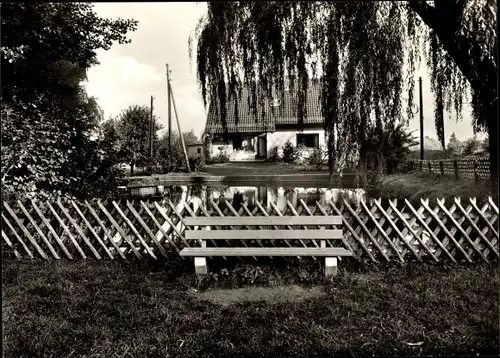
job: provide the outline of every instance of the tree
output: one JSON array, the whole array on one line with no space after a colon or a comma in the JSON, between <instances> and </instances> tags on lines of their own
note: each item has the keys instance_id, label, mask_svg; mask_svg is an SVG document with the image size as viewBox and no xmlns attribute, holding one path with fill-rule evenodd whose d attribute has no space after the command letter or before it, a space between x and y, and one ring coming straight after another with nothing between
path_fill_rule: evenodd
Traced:
<instances>
[{"instance_id":1,"label":"tree","mask_svg":"<svg viewBox=\"0 0 500 358\"><path fill-rule=\"evenodd\" d=\"M185 165L185 158L183 146L178 133L173 132L171 138L172 144L171 149L169 152L168 137L168 131L160 138L157 153L159 160L160 165L163 167L166 172L173 172L177 171ZM189 132L183 132L183 137L185 145L196 143L199 141L192 128Z\"/></svg>"},{"instance_id":2,"label":"tree","mask_svg":"<svg viewBox=\"0 0 500 358\"><path fill-rule=\"evenodd\" d=\"M190 132L184 132L183 135L184 141L186 145L191 144L197 143L199 141L198 138L194 132L193 128L192 130L191 128Z\"/></svg>"},{"instance_id":3,"label":"tree","mask_svg":"<svg viewBox=\"0 0 500 358\"><path fill-rule=\"evenodd\" d=\"M121 113L116 123L116 128L118 135L122 156L127 163L130 164L132 176L135 166L144 167L151 164L150 157L150 108L144 106L132 105ZM153 116L154 123L153 140L153 156L156 152L159 144L157 132L162 129L157 117ZM153 157L153 160L157 159Z\"/></svg>"},{"instance_id":4,"label":"tree","mask_svg":"<svg viewBox=\"0 0 500 358\"><path fill-rule=\"evenodd\" d=\"M126 33L135 29L136 22L131 20L108 20L97 17L90 4L80 3L4 3L2 7L1 29L2 33L1 61L2 71L2 189L18 196L24 193L48 193L59 190L77 195L85 195L96 176L100 178L110 172L100 170L103 157L99 142L91 139L102 119L102 111L94 98L88 97L82 84L88 68L97 63L96 54L99 49L108 50L114 42L127 43Z\"/></svg>"},{"instance_id":5,"label":"tree","mask_svg":"<svg viewBox=\"0 0 500 358\"><path fill-rule=\"evenodd\" d=\"M455 133L452 133L448 142L448 146L447 149L451 154L451 156L455 158L459 156L461 154L463 147L463 143L457 139Z\"/></svg>"},{"instance_id":6,"label":"tree","mask_svg":"<svg viewBox=\"0 0 500 358\"><path fill-rule=\"evenodd\" d=\"M400 170L402 166L407 159L410 153L410 148L417 143L417 139L409 129L401 124L394 128L384 132L384 139L382 149L385 162L385 166L387 174L391 174Z\"/></svg>"},{"instance_id":7,"label":"tree","mask_svg":"<svg viewBox=\"0 0 500 358\"><path fill-rule=\"evenodd\" d=\"M462 149L460 154L463 158L464 157L475 155L476 151L481 150L484 144L480 141L474 136L474 137L467 139L462 145Z\"/></svg>"},{"instance_id":8,"label":"tree","mask_svg":"<svg viewBox=\"0 0 500 358\"><path fill-rule=\"evenodd\" d=\"M159 162L166 172L173 172L177 171L185 164L185 160L183 152L182 144L179 135L173 132L171 138L172 144L169 151L168 136L168 132L166 132L159 141L158 152ZM183 133L185 141L186 139L186 133Z\"/></svg>"},{"instance_id":9,"label":"tree","mask_svg":"<svg viewBox=\"0 0 500 358\"><path fill-rule=\"evenodd\" d=\"M469 90L472 94L474 129L487 131L490 139L490 170L493 181L498 178L496 61L497 57L496 2L488 0L435 0L432 5L425 1L414 0L406 2L276 2L209 2L207 15L201 18L189 43L196 41L197 75L205 105L217 107L226 129L226 103L232 98L238 99L243 84L251 89L251 108L257 109L256 103L272 95L273 89L282 94L286 80L295 94L300 128L307 113L305 97L310 75L322 83L322 106L328 140L329 166L332 173L339 147L345 152L353 142L358 143L362 171L366 172L366 128L370 125L376 128L375 134L381 142L384 128L395 128L396 123L405 123L413 114L414 71L420 60L420 45L425 45L425 56L431 68L431 78L436 107L436 126L438 137L443 143L443 108L461 113L463 99ZM402 116L402 95L405 88L408 92L407 119Z\"/></svg>"},{"instance_id":10,"label":"tree","mask_svg":"<svg viewBox=\"0 0 500 358\"><path fill-rule=\"evenodd\" d=\"M1 30L2 34L2 97L4 101L16 97L16 100L31 101L41 96L47 98L54 93L67 95L78 89L81 80L85 78L87 68L98 63L97 58L97 50L101 49L106 50L110 49L113 43L128 43L127 33L136 29L137 21L123 19L113 20L99 18L93 11L93 6L89 3L22 3L13 2L2 4ZM67 76L68 80L61 83L61 76L54 76L55 71Z\"/></svg>"}]
</instances>

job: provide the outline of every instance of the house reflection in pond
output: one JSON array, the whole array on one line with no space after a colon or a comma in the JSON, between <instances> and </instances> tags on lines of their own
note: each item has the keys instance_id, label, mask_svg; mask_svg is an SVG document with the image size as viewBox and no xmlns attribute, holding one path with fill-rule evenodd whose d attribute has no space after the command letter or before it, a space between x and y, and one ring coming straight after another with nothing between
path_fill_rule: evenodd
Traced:
<instances>
[{"instance_id":1,"label":"house reflection in pond","mask_svg":"<svg viewBox=\"0 0 500 358\"><path fill-rule=\"evenodd\" d=\"M218 204L218 208L223 212L227 209L226 200L230 203L233 208L239 213L242 208L242 204L245 204L249 210L253 210L256 206L256 202L260 202L265 208L270 209L273 202L281 212L286 211L288 201L294 208L301 207L301 200L310 208L315 206L317 201L324 208L328 207L330 202L341 203L345 200L351 205L355 207L359 206L361 199L367 199L366 195L363 189L343 189L339 188L329 189L325 188L279 187L246 187L242 186L220 187L209 187L203 186L195 190L187 186L168 187L164 192L165 199L170 199L175 206L177 210L181 210L183 206L182 202L184 199L195 213L201 204L210 211L212 208L212 200ZM219 215L216 208L212 215ZM232 215L230 208L227 214Z\"/></svg>"}]
</instances>

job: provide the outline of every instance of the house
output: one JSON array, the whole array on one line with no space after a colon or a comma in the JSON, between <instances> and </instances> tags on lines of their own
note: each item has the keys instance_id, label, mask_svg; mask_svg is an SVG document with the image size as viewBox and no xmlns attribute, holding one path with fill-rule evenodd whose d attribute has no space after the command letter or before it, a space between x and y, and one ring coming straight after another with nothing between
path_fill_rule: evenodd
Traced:
<instances>
[{"instance_id":1,"label":"house","mask_svg":"<svg viewBox=\"0 0 500 358\"><path fill-rule=\"evenodd\" d=\"M195 143L188 144L186 145L187 149L187 153L189 158L203 157L204 153L203 152L203 145L201 142L197 142Z\"/></svg>"},{"instance_id":2,"label":"house","mask_svg":"<svg viewBox=\"0 0 500 358\"><path fill-rule=\"evenodd\" d=\"M276 149L280 153L285 143L289 141L295 146L302 144L306 147L305 157L316 148L325 144L324 120L322 114L320 98L321 90L321 84L311 82L308 87L307 100L307 116L304 120L303 131L298 131L297 100L297 92L286 89L282 100L281 95L257 105L257 117L249 105L250 90L243 87L238 104L238 122L236 123L234 99L228 104L226 112L226 121L229 135L228 139L223 138L224 129L217 109L209 108L205 130L205 134L211 134L211 145L209 145L209 152L212 157L224 152L229 156L231 161L265 159L271 157ZM261 115L264 109L265 116Z\"/></svg>"}]
</instances>

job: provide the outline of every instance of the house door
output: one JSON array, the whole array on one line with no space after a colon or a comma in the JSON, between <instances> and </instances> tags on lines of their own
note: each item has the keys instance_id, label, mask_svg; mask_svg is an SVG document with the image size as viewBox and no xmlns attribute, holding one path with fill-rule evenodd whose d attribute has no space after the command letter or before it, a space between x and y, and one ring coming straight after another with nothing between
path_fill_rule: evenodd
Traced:
<instances>
[{"instance_id":1,"label":"house door","mask_svg":"<svg viewBox=\"0 0 500 358\"><path fill-rule=\"evenodd\" d=\"M258 157L265 158L267 158L267 139L265 135L258 137Z\"/></svg>"}]
</instances>

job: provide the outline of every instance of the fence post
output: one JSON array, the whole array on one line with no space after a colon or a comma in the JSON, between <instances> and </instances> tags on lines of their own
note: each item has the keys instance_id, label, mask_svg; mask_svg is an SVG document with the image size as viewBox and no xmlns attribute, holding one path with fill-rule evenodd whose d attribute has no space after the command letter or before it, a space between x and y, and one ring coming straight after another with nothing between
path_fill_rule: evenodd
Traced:
<instances>
[{"instance_id":1,"label":"fence post","mask_svg":"<svg viewBox=\"0 0 500 358\"><path fill-rule=\"evenodd\" d=\"M458 180L458 161L455 159L453 163L454 163L454 169L455 179Z\"/></svg>"},{"instance_id":2,"label":"fence post","mask_svg":"<svg viewBox=\"0 0 500 358\"><path fill-rule=\"evenodd\" d=\"M419 162L419 171L422 171L422 168L423 164L421 159Z\"/></svg>"},{"instance_id":3,"label":"fence post","mask_svg":"<svg viewBox=\"0 0 500 358\"><path fill-rule=\"evenodd\" d=\"M478 167L477 163L477 160L475 159L473 160L474 176L475 182L478 182L479 178L478 176L477 165Z\"/></svg>"},{"instance_id":4,"label":"fence post","mask_svg":"<svg viewBox=\"0 0 500 358\"><path fill-rule=\"evenodd\" d=\"M431 166L431 162L429 159L428 163L429 175L432 171Z\"/></svg>"},{"instance_id":5,"label":"fence post","mask_svg":"<svg viewBox=\"0 0 500 358\"><path fill-rule=\"evenodd\" d=\"M444 176L444 166L443 161L440 161L439 164L440 164L440 168L441 176Z\"/></svg>"}]
</instances>

